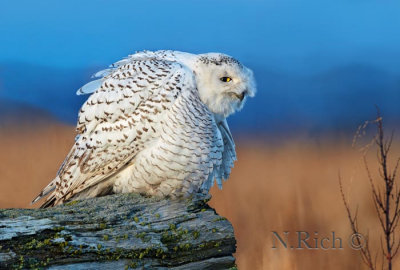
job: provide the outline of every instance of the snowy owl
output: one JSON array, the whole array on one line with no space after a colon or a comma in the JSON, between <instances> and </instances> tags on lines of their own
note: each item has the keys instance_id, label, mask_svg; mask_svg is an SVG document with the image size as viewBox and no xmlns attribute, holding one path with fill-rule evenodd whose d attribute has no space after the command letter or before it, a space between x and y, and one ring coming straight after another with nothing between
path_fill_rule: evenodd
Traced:
<instances>
[{"instance_id":1,"label":"snowy owl","mask_svg":"<svg viewBox=\"0 0 400 270\"><path fill-rule=\"evenodd\" d=\"M223 180L227 180L236 157L235 145L226 120L229 115L242 108L247 97L253 97L256 90L252 71L230 56L218 53L194 54L175 51L143 51L132 55L95 74L95 79L78 90L77 95L91 94L80 109L77 126L77 135L73 146L60 168L55 179L50 182L32 202L33 203L52 192L41 207L48 207L58 205L72 199L82 199L114 193L125 193L134 192L151 196L174 197L186 196L198 192L208 192L215 180L221 189Z\"/></svg>"}]
</instances>

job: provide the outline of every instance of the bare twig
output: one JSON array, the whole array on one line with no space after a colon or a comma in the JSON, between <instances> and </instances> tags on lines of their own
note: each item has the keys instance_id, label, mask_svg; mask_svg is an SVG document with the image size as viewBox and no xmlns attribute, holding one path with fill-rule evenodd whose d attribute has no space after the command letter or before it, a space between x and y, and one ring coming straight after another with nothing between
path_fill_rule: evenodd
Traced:
<instances>
[{"instance_id":1,"label":"bare twig","mask_svg":"<svg viewBox=\"0 0 400 270\"><path fill-rule=\"evenodd\" d=\"M339 184L341 196L346 209L351 228L353 234L359 234L358 224L357 219L357 214L358 210L357 209L354 215L352 215L349 204L346 199L345 196L343 189L342 180L341 181L341 176L339 173ZM367 239L365 239L367 243L363 246L360 239L356 236L355 239L357 246L361 247L360 252L361 250L361 257L364 263L368 266L370 270L375 270L375 269L371 254L369 247L369 243Z\"/></svg>"},{"instance_id":2,"label":"bare twig","mask_svg":"<svg viewBox=\"0 0 400 270\"><path fill-rule=\"evenodd\" d=\"M388 139L385 137L382 118L380 115L379 108L377 108L377 118L373 121L367 121L358 128L353 140L353 146L355 146L357 139L361 137L360 133L365 135L365 129L369 124L374 123L377 131L376 134L370 142L361 148L364 164L370 184L372 198L377 217L380 223L382 231L381 243L382 261L382 269L392 270L392 263L400 248L400 241L396 235L396 228L398 227L400 218L400 191L395 180L399 166L400 158L397 159L394 169L390 172L389 165L389 154L393 141L394 134L393 131ZM370 171L367 160L367 152L374 143L377 148L377 159L379 166L378 170L381 182L379 185L374 184L374 180ZM339 185L342 198L347 214L351 229L354 234L359 232L357 210L352 214L349 204L344 194L341 176L339 174ZM375 270L377 261L378 251L374 260L372 259L368 237L367 236L365 245L360 251L363 262L367 265L370 270Z\"/></svg>"}]
</instances>

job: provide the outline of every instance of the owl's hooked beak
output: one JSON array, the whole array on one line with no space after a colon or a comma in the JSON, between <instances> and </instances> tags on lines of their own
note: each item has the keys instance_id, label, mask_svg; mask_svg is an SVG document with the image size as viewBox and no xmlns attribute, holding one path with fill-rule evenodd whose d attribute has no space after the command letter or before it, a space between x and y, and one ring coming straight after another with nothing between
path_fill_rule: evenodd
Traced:
<instances>
[{"instance_id":1,"label":"owl's hooked beak","mask_svg":"<svg viewBox=\"0 0 400 270\"><path fill-rule=\"evenodd\" d=\"M230 92L229 94L232 98L236 98L240 100L241 103L247 94L247 90L242 91L244 92L239 93L239 94L234 92Z\"/></svg>"}]
</instances>

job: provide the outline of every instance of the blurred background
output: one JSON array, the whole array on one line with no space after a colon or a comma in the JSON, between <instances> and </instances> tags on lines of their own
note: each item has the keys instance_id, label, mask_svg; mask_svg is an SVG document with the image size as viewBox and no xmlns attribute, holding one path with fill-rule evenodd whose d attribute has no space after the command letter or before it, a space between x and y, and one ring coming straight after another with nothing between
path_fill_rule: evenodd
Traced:
<instances>
[{"instance_id":1,"label":"blurred background","mask_svg":"<svg viewBox=\"0 0 400 270\"><path fill-rule=\"evenodd\" d=\"M327 235L334 231L344 238L350 234L348 221L338 188L338 171L342 174L345 191L354 207L358 204L365 231L379 238L370 192L358 145L352 147L353 136L359 125L376 117L375 105L379 106L388 133L400 124L400 3L395 1L345 0L265 0L139 1L83 1L17 0L3 3L0 12L0 207L30 207L29 202L56 173L73 142L77 112L87 96L75 96L76 90L89 81L91 75L137 50L173 49L195 53L220 52L232 55L254 71L258 86L257 96L249 101L241 112L230 117L229 124L237 143L238 159L229 181L225 183L223 191L213 188L211 206L232 222L238 242L236 256L239 269L364 269L359 254L344 245L344 250L298 250L272 249L272 231L307 231ZM376 176L376 157L373 149L369 157L372 174ZM400 155L399 136L394 136L393 158Z\"/></svg>"}]
</instances>

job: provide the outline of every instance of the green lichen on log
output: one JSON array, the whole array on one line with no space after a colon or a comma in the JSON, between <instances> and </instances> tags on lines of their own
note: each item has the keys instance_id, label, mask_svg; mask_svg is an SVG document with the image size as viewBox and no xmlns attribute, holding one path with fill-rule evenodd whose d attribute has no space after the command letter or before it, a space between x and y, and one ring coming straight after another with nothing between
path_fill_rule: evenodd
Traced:
<instances>
[{"instance_id":1,"label":"green lichen on log","mask_svg":"<svg viewBox=\"0 0 400 270\"><path fill-rule=\"evenodd\" d=\"M74 201L65 205L47 209L8 209L0 210L0 269L108 269L112 268L119 269L166 269L229 269L235 266L234 254L236 243L232 227L228 220L217 215L215 211L206 204L210 198L200 194L188 199L175 200L143 197L137 194L120 194L80 201Z\"/></svg>"}]
</instances>

